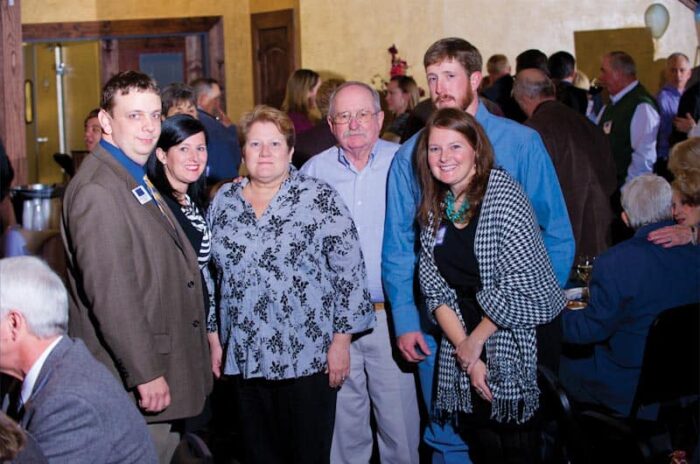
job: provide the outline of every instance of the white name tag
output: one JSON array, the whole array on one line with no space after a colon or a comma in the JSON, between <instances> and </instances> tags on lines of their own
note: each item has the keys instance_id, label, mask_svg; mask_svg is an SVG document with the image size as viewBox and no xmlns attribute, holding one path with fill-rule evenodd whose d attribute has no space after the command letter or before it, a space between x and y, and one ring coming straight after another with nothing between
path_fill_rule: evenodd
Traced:
<instances>
[{"instance_id":1,"label":"white name tag","mask_svg":"<svg viewBox=\"0 0 700 464\"><path fill-rule=\"evenodd\" d=\"M437 245L441 245L443 244L446 232L446 226L442 225L438 230L436 234L435 244Z\"/></svg>"},{"instance_id":2,"label":"white name tag","mask_svg":"<svg viewBox=\"0 0 700 464\"><path fill-rule=\"evenodd\" d=\"M142 205L148 203L152 198L150 194L145 187L141 186L138 186L132 190L132 192L136 198Z\"/></svg>"}]
</instances>

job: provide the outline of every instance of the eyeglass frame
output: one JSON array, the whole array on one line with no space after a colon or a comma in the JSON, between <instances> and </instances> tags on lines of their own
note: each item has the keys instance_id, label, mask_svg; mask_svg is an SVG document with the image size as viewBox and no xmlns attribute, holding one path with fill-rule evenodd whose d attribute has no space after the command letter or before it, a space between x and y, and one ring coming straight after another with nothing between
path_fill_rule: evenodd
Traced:
<instances>
[{"instance_id":1,"label":"eyeglass frame","mask_svg":"<svg viewBox=\"0 0 700 464\"><path fill-rule=\"evenodd\" d=\"M363 109L358 111L353 115L350 111L346 111L339 113L330 116L331 121L335 124L348 124L354 119L361 124L365 124L370 121L371 117L375 116L381 112L381 109L375 112L370 111L372 110ZM337 118L339 116L345 116L348 118L347 121L338 121ZM365 113L365 116L360 116L361 113Z\"/></svg>"}]
</instances>

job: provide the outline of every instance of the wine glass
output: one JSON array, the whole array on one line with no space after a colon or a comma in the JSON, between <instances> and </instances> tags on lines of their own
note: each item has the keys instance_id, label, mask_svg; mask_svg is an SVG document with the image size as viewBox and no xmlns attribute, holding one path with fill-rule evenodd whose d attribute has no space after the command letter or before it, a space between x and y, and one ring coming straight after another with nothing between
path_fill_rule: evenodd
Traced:
<instances>
[{"instance_id":1,"label":"wine glass","mask_svg":"<svg viewBox=\"0 0 700 464\"><path fill-rule=\"evenodd\" d=\"M593 266L593 258L586 255L582 255L578 257L576 267L576 271L578 279L584 283L586 288L587 286L588 288L591 277Z\"/></svg>"}]
</instances>

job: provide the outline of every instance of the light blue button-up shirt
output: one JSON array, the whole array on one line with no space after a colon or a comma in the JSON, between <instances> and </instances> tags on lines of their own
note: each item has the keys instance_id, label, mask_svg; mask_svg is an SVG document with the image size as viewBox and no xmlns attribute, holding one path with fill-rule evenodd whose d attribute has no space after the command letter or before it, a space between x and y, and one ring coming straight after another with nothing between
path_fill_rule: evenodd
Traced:
<instances>
[{"instance_id":1,"label":"light blue button-up shirt","mask_svg":"<svg viewBox=\"0 0 700 464\"><path fill-rule=\"evenodd\" d=\"M490 114L480 103L475 117L483 127L493 147L496 164L502 167L521 184L534 208L546 248L559 283L562 287L568 278L575 251L575 244L572 230L562 192L550 157L539 135L533 130L513 121ZM396 336L421 329L419 315L414 296L414 276L417 259L415 248L417 229L415 218L421 194L413 166L413 155L422 130L403 144L395 156L388 179L386 220L382 254L382 276L386 292L392 307Z\"/></svg>"},{"instance_id":2,"label":"light blue button-up shirt","mask_svg":"<svg viewBox=\"0 0 700 464\"><path fill-rule=\"evenodd\" d=\"M361 171L357 170L344 153L341 147L335 146L311 158L300 170L303 174L323 180L336 189L347 206L356 225L367 270L369 292L373 302L384 302L381 275L381 260L385 221L387 176L393 159L399 145L379 139L374 145L367 164Z\"/></svg>"}]
</instances>

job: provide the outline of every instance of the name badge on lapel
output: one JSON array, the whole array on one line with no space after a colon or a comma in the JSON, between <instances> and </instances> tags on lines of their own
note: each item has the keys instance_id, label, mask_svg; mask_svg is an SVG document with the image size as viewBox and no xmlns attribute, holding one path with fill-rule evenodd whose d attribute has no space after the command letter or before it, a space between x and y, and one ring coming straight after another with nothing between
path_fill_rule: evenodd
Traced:
<instances>
[{"instance_id":1,"label":"name badge on lapel","mask_svg":"<svg viewBox=\"0 0 700 464\"><path fill-rule=\"evenodd\" d=\"M438 230L436 234L435 244L439 246L443 244L445 236L447 230L446 226L442 225Z\"/></svg>"},{"instance_id":2,"label":"name badge on lapel","mask_svg":"<svg viewBox=\"0 0 700 464\"><path fill-rule=\"evenodd\" d=\"M603 130L606 135L608 135L611 133L612 125L612 121L606 121L603 125Z\"/></svg>"},{"instance_id":3,"label":"name badge on lapel","mask_svg":"<svg viewBox=\"0 0 700 464\"><path fill-rule=\"evenodd\" d=\"M135 187L137 188L132 189L132 192L136 198L142 205L147 203L153 199L145 187L141 186Z\"/></svg>"}]
</instances>

